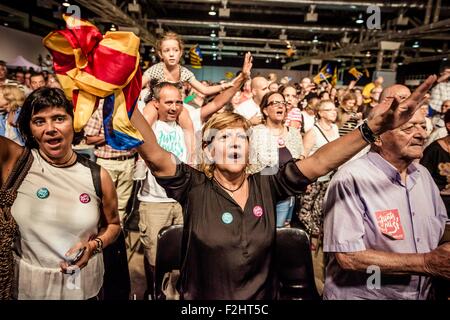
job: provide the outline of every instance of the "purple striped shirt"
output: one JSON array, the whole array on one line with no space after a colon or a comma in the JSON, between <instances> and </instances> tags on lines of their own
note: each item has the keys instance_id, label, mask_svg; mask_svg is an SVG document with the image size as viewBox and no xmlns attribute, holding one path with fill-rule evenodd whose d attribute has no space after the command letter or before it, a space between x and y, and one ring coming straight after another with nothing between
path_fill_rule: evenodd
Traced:
<instances>
[{"instance_id":1,"label":"purple striped shirt","mask_svg":"<svg viewBox=\"0 0 450 320\"><path fill-rule=\"evenodd\" d=\"M381 288L369 289L367 282L372 273L342 270L335 258L333 252L352 252L370 249L388 252L405 253L426 253L436 248L443 234L447 218L445 207L440 197L438 189L428 171L421 164L411 163L407 169L406 185L403 183L397 169L375 152L372 151L362 157L343 166L332 179L325 198L324 209L324 252L330 252L330 259L327 266L324 293L324 299L426 299L430 289L430 277L415 275L381 275Z\"/></svg>"}]
</instances>

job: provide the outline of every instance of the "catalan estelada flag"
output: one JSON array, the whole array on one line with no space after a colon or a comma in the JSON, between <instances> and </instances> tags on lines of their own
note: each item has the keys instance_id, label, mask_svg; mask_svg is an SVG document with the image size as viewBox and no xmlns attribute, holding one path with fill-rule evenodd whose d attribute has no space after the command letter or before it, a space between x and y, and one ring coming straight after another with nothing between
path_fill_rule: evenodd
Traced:
<instances>
[{"instance_id":1,"label":"catalan estelada flag","mask_svg":"<svg viewBox=\"0 0 450 320\"><path fill-rule=\"evenodd\" d=\"M139 38L131 32L108 32L103 36L95 26L87 21L64 15L66 23L66 29L53 31L43 39L44 46L52 53L54 69L66 95L74 104L74 127L77 132L81 131L98 105L98 99L104 98L103 122L106 142L115 149L122 150L133 148L142 143L142 136L131 124L130 119L134 109L141 90L141 71L139 67Z\"/></svg>"},{"instance_id":2,"label":"catalan estelada flag","mask_svg":"<svg viewBox=\"0 0 450 320\"><path fill-rule=\"evenodd\" d=\"M334 71L332 77L332 79L330 83L332 86L336 86L337 82L338 75L337 72L337 66L335 66Z\"/></svg>"},{"instance_id":3,"label":"catalan estelada flag","mask_svg":"<svg viewBox=\"0 0 450 320\"><path fill-rule=\"evenodd\" d=\"M349 69L348 73L349 73L355 77L357 81L358 80L363 76L363 73L359 71L354 67L353 67Z\"/></svg>"},{"instance_id":4,"label":"catalan estelada flag","mask_svg":"<svg viewBox=\"0 0 450 320\"><path fill-rule=\"evenodd\" d=\"M203 67L202 66L201 64L203 59L202 58L202 54L198 45L198 43L190 48L189 54L190 58L190 62L193 68L199 69Z\"/></svg>"},{"instance_id":5,"label":"catalan estelada flag","mask_svg":"<svg viewBox=\"0 0 450 320\"><path fill-rule=\"evenodd\" d=\"M332 76L332 72L331 68L329 64L327 64L322 68L321 68L319 72L313 79L313 81L317 84L318 84L322 81L327 81L327 77L328 78Z\"/></svg>"}]
</instances>

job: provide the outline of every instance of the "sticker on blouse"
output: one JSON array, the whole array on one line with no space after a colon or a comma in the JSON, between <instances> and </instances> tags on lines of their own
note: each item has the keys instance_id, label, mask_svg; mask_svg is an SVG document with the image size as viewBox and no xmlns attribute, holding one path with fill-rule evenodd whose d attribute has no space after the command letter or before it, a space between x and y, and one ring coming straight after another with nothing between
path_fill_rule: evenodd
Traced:
<instances>
[{"instance_id":1,"label":"sticker on blouse","mask_svg":"<svg viewBox=\"0 0 450 320\"><path fill-rule=\"evenodd\" d=\"M49 197L49 190L47 188L43 187L41 188L39 188L36 193L37 197L41 199L45 199Z\"/></svg>"},{"instance_id":2,"label":"sticker on blouse","mask_svg":"<svg viewBox=\"0 0 450 320\"><path fill-rule=\"evenodd\" d=\"M230 224L233 220L233 216L232 214L228 212L224 212L222 215L222 222L226 224Z\"/></svg>"},{"instance_id":3,"label":"sticker on blouse","mask_svg":"<svg viewBox=\"0 0 450 320\"><path fill-rule=\"evenodd\" d=\"M89 203L91 200L90 196L86 193L82 193L79 197L80 202L84 204Z\"/></svg>"},{"instance_id":4,"label":"sticker on blouse","mask_svg":"<svg viewBox=\"0 0 450 320\"><path fill-rule=\"evenodd\" d=\"M262 216L264 212L263 213L263 209L262 207L257 205L257 207L256 205L253 209L253 212L254 216L258 217L258 218Z\"/></svg>"},{"instance_id":5,"label":"sticker on blouse","mask_svg":"<svg viewBox=\"0 0 450 320\"><path fill-rule=\"evenodd\" d=\"M383 234L390 238L394 240L404 240L404 233L400 219L398 209L390 209L392 210L377 211L375 214L377 221L378 226Z\"/></svg>"}]
</instances>

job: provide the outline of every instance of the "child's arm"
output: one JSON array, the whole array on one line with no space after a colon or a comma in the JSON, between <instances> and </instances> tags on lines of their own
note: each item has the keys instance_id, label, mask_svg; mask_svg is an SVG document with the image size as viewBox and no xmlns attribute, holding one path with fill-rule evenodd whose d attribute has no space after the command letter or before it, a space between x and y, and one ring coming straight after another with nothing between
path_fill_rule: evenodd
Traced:
<instances>
[{"instance_id":1,"label":"child's arm","mask_svg":"<svg viewBox=\"0 0 450 320\"><path fill-rule=\"evenodd\" d=\"M212 86L206 86L199 81L195 79L194 79L190 81L191 86L198 91L203 94L209 96L207 95L212 95L218 93L227 89L228 88L232 87L234 84L234 80L230 82L225 83Z\"/></svg>"},{"instance_id":2,"label":"child's arm","mask_svg":"<svg viewBox=\"0 0 450 320\"><path fill-rule=\"evenodd\" d=\"M191 118L187 109L183 108L179 116L178 117L178 123L183 130L184 134L185 141L188 153L188 155L187 160L189 164L193 163L195 156L194 158L195 146L195 135L193 123Z\"/></svg>"}]
</instances>

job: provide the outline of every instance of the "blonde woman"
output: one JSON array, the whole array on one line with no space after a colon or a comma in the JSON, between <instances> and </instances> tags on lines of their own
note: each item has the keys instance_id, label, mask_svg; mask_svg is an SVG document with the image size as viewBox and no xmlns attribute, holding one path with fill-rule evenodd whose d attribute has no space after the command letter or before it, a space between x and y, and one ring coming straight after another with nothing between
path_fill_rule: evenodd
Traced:
<instances>
[{"instance_id":1,"label":"blonde woman","mask_svg":"<svg viewBox=\"0 0 450 320\"><path fill-rule=\"evenodd\" d=\"M0 135L5 137L21 145L24 144L16 125L17 118L20 112L20 109L23 104L25 99L25 95L23 91L17 86L13 85L4 85L0 87Z\"/></svg>"},{"instance_id":2,"label":"blonde woman","mask_svg":"<svg viewBox=\"0 0 450 320\"><path fill-rule=\"evenodd\" d=\"M158 182L165 190L168 196L178 201L183 208L184 224L180 294L182 299L277 299L277 288L274 258L276 218L275 207L278 201L303 192L308 184L344 163L375 139L375 135L397 127L407 122L416 109L419 102L437 78L431 75L406 101L399 103L396 98L388 98L376 107L370 118L361 128L325 145L308 158L301 160L291 160L273 175L248 174L250 123L240 115L226 112L214 115L205 125L202 132L202 145L203 161L199 170L177 161L173 155L160 147L152 130L137 109L132 116L132 123L143 135L144 143L137 149Z\"/></svg>"}]
</instances>

